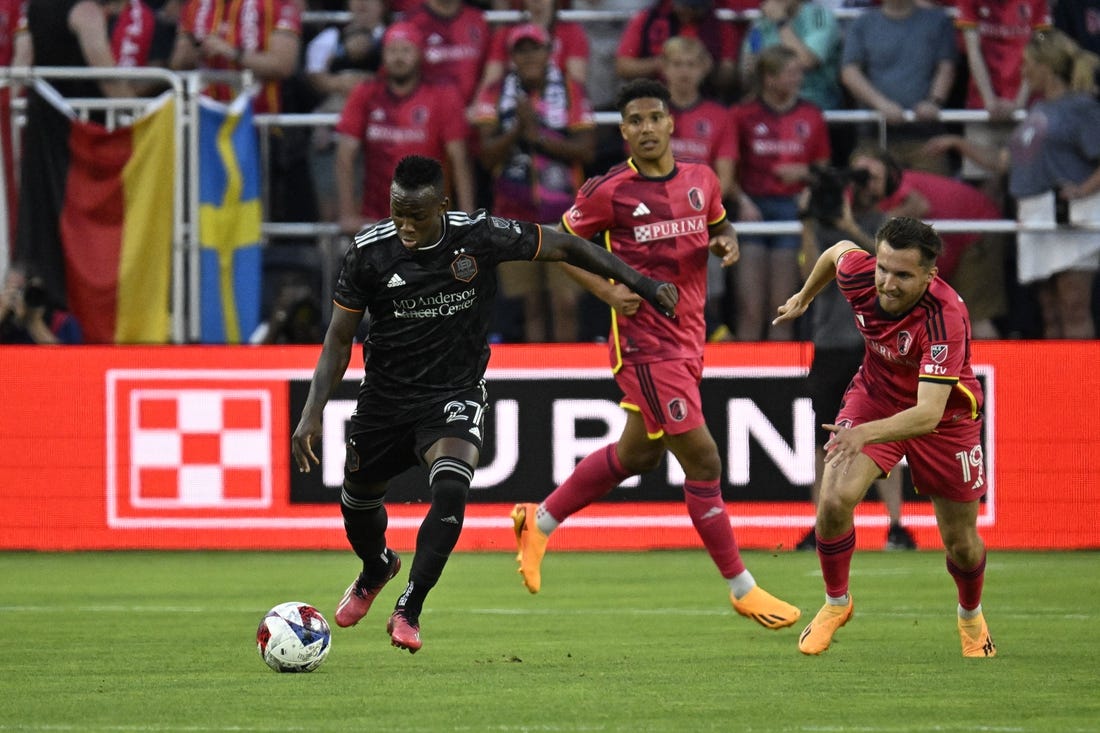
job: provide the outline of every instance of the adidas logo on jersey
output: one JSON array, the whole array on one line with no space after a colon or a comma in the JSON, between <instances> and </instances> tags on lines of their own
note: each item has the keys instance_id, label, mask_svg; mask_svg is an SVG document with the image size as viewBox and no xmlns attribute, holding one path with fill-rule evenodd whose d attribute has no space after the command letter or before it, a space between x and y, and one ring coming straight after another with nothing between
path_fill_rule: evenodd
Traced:
<instances>
[{"instance_id":1,"label":"adidas logo on jersey","mask_svg":"<svg viewBox=\"0 0 1100 733\"><path fill-rule=\"evenodd\" d=\"M646 215L651 213L647 206L642 201L633 211L633 216L638 217Z\"/></svg>"},{"instance_id":2,"label":"adidas logo on jersey","mask_svg":"<svg viewBox=\"0 0 1100 733\"><path fill-rule=\"evenodd\" d=\"M386 287L391 288L398 287L406 285L406 282L401 278L399 274L394 273L389 280Z\"/></svg>"}]
</instances>

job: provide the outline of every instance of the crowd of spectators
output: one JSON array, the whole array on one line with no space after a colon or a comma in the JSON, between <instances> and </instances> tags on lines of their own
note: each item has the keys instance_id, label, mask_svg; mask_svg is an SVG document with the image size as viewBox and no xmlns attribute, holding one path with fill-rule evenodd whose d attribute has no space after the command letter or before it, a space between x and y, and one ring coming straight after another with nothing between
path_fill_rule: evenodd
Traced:
<instances>
[{"instance_id":1,"label":"crowd of spectators","mask_svg":"<svg viewBox=\"0 0 1100 733\"><path fill-rule=\"evenodd\" d=\"M345 235L388 213L388 183L397 158L417 152L444 161L452 205L554 223L586 176L601 173L626 155L617 127L596 124L594 112L607 111L622 81L642 77L663 79L672 92L677 157L713 166L733 222L787 222L819 215L806 208L807 193L839 185L864 208L933 219L1017 219L1018 191L1077 201L1075 222L1090 224L1100 192L1100 150L1087 140L1098 90L1089 65L1100 45L1100 0L470 0L24 0L0 0L0 61L15 65L136 66L251 72L262 87L255 99L257 112L335 113L335 127L276 129L268 162L269 220L334 222ZM1072 241L1073 255L1044 270L1027 259L1019 273L1014 235L955 234L940 272L968 296L978 337L1095 336L1100 229L1025 236L1028 254ZM798 277L800 235L743 235L740 264L710 277L707 323L712 340L812 339L811 326L771 328L771 315ZM504 341L561 341L604 337L607 316L583 294L544 271L536 279L521 270L507 275L495 332ZM146 92L125 83L70 82L70 96L125 96ZM1027 186L1009 184L1009 172L1039 146L1042 159L1067 169L1044 174L1035 163ZM830 112L848 109L875 110L887 124L883 148L878 124L826 121ZM940 113L956 109L987 110L988 121L946 122ZM614 19L562 20L561 9L615 11ZM514 11L505 22L485 11ZM316 297L325 297L330 284L317 282ZM1003 160L980 151L1004 149Z\"/></svg>"}]
</instances>

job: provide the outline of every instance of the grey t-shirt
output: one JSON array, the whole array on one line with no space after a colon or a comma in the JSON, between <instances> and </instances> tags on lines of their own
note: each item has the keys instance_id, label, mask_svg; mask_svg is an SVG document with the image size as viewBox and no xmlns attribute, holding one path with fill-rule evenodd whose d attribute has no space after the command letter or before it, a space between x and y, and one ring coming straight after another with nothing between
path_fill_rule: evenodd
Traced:
<instances>
[{"instance_id":1,"label":"grey t-shirt","mask_svg":"<svg viewBox=\"0 0 1100 733\"><path fill-rule=\"evenodd\" d=\"M1016 198L1032 196L1054 190L1066 183L1080 183L1095 171L1100 159L1100 102L1085 93L1071 93L1054 100L1037 102L1030 108L1027 118L1017 126L1011 137L1009 145L1012 163L1009 178L1010 194Z\"/></svg>"},{"instance_id":2,"label":"grey t-shirt","mask_svg":"<svg viewBox=\"0 0 1100 733\"><path fill-rule=\"evenodd\" d=\"M954 29L950 18L942 9L918 7L904 19L890 19L878 8L865 11L853 20L847 31L843 47L842 66L857 64L877 90L904 108L909 109L928 97L937 66L942 61L955 61L957 52Z\"/></svg>"}]
</instances>

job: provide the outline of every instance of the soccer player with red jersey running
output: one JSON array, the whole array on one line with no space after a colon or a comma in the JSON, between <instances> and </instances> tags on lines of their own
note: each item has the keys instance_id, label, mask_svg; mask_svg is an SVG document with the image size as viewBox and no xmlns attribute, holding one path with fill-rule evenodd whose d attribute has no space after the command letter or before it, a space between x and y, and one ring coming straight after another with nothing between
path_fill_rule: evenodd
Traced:
<instances>
[{"instance_id":1,"label":"soccer player with red jersey running","mask_svg":"<svg viewBox=\"0 0 1100 733\"><path fill-rule=\"evenodd\" d=\"M826 603L800 635L799 648L804 654L820 654L828 648L834 635L853 615L853 602L849 590L849 570L855 546L854 511L873 481L888 473L906 456L917 490L931 498L947 557L947 568L958 588L958 626L964 657L990 657L997 653L982 612L981 599L986 563L985 545L977 531L978 502L986 490L981 439L983 393L970 365L971 328L965 304L945 281L937 277L936 258L944 251L941 239L929 225L909 217L894 217L877 230L875 255L844 239L821 254L803 287L778 308L777 321L789 321L805 313L816 295L834 278L853 311L866 345L862 366L851 382L834 423L822 426L833 434L826 445L827 456L817 508L816 530L817 550L825 584Z\"/></svg>"},{"instance_id":2,"label":"soccer player with red jersey running","mask_svg":"<svg viewBox=\"0 0 1100 733\"><path fill-rule=\"evenodd\" d=\"M621 115L620 129L631 158L585 183L572 206L561 218L564 229L587 240L600 232L608 249L642 273L676 284L680 298L676 321L666 319L619 284L570 269L571 276L614 308L610 348L613 373L624 395L621 403L628 415L620 440L584 458L569 477L540 504L518 503L512 513L524 586L534 594L541 588L541 564L550 535L565 519L600 498L629 477L656 469L667 450L677 458L685 473L684 494L688 513L708 552L729 585L734 610L773 630L794 624L801 611L760 588L742 561L720 490L721 457L704 419L699 388L702 372L708 251L721 259L724 266L733 265L739 254L736 233L726 217L716 175L706 164L677 162L669 146L674 127L667 88L654 80L634 80L621 89L616 105Z\"/></svg>"}]
</instances>

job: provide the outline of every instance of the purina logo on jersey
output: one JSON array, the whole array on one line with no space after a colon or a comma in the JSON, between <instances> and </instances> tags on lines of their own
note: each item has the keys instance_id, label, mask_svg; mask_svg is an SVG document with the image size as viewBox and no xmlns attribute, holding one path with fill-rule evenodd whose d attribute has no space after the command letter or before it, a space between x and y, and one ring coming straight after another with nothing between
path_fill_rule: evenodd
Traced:
<instances>
[{"instance_id":1,"label":"purina logo on jersey","mask_svg":"<svg viewBox=\"0 0 1100 733\"><path fill-rule=\"evenodd\" d=\"M159 377L156 371L108 373L108 467L108 521L112 526L159 527L176 525L179 520L190 520L179 526L196 526L194 522L216 513L224 519L226 511L254 514L271 508L273 493L273 414L285 410L285 397L278 397L270 383L259 379L244 380L202 375L197 369L192 377Z\"/></svg>"},{"instance_id":2,"label":"purina logo on jersey","mask_svg":"<svg viewBox=\"0 0 1100 733\"><path fill-rule=\"evenodd\" d=\"M672 238L688 234L703 233L707 232L705 217L697 216L646 224L634 227L634 236L637 242L646 242Z\"/></svg>"}]
</instances>

